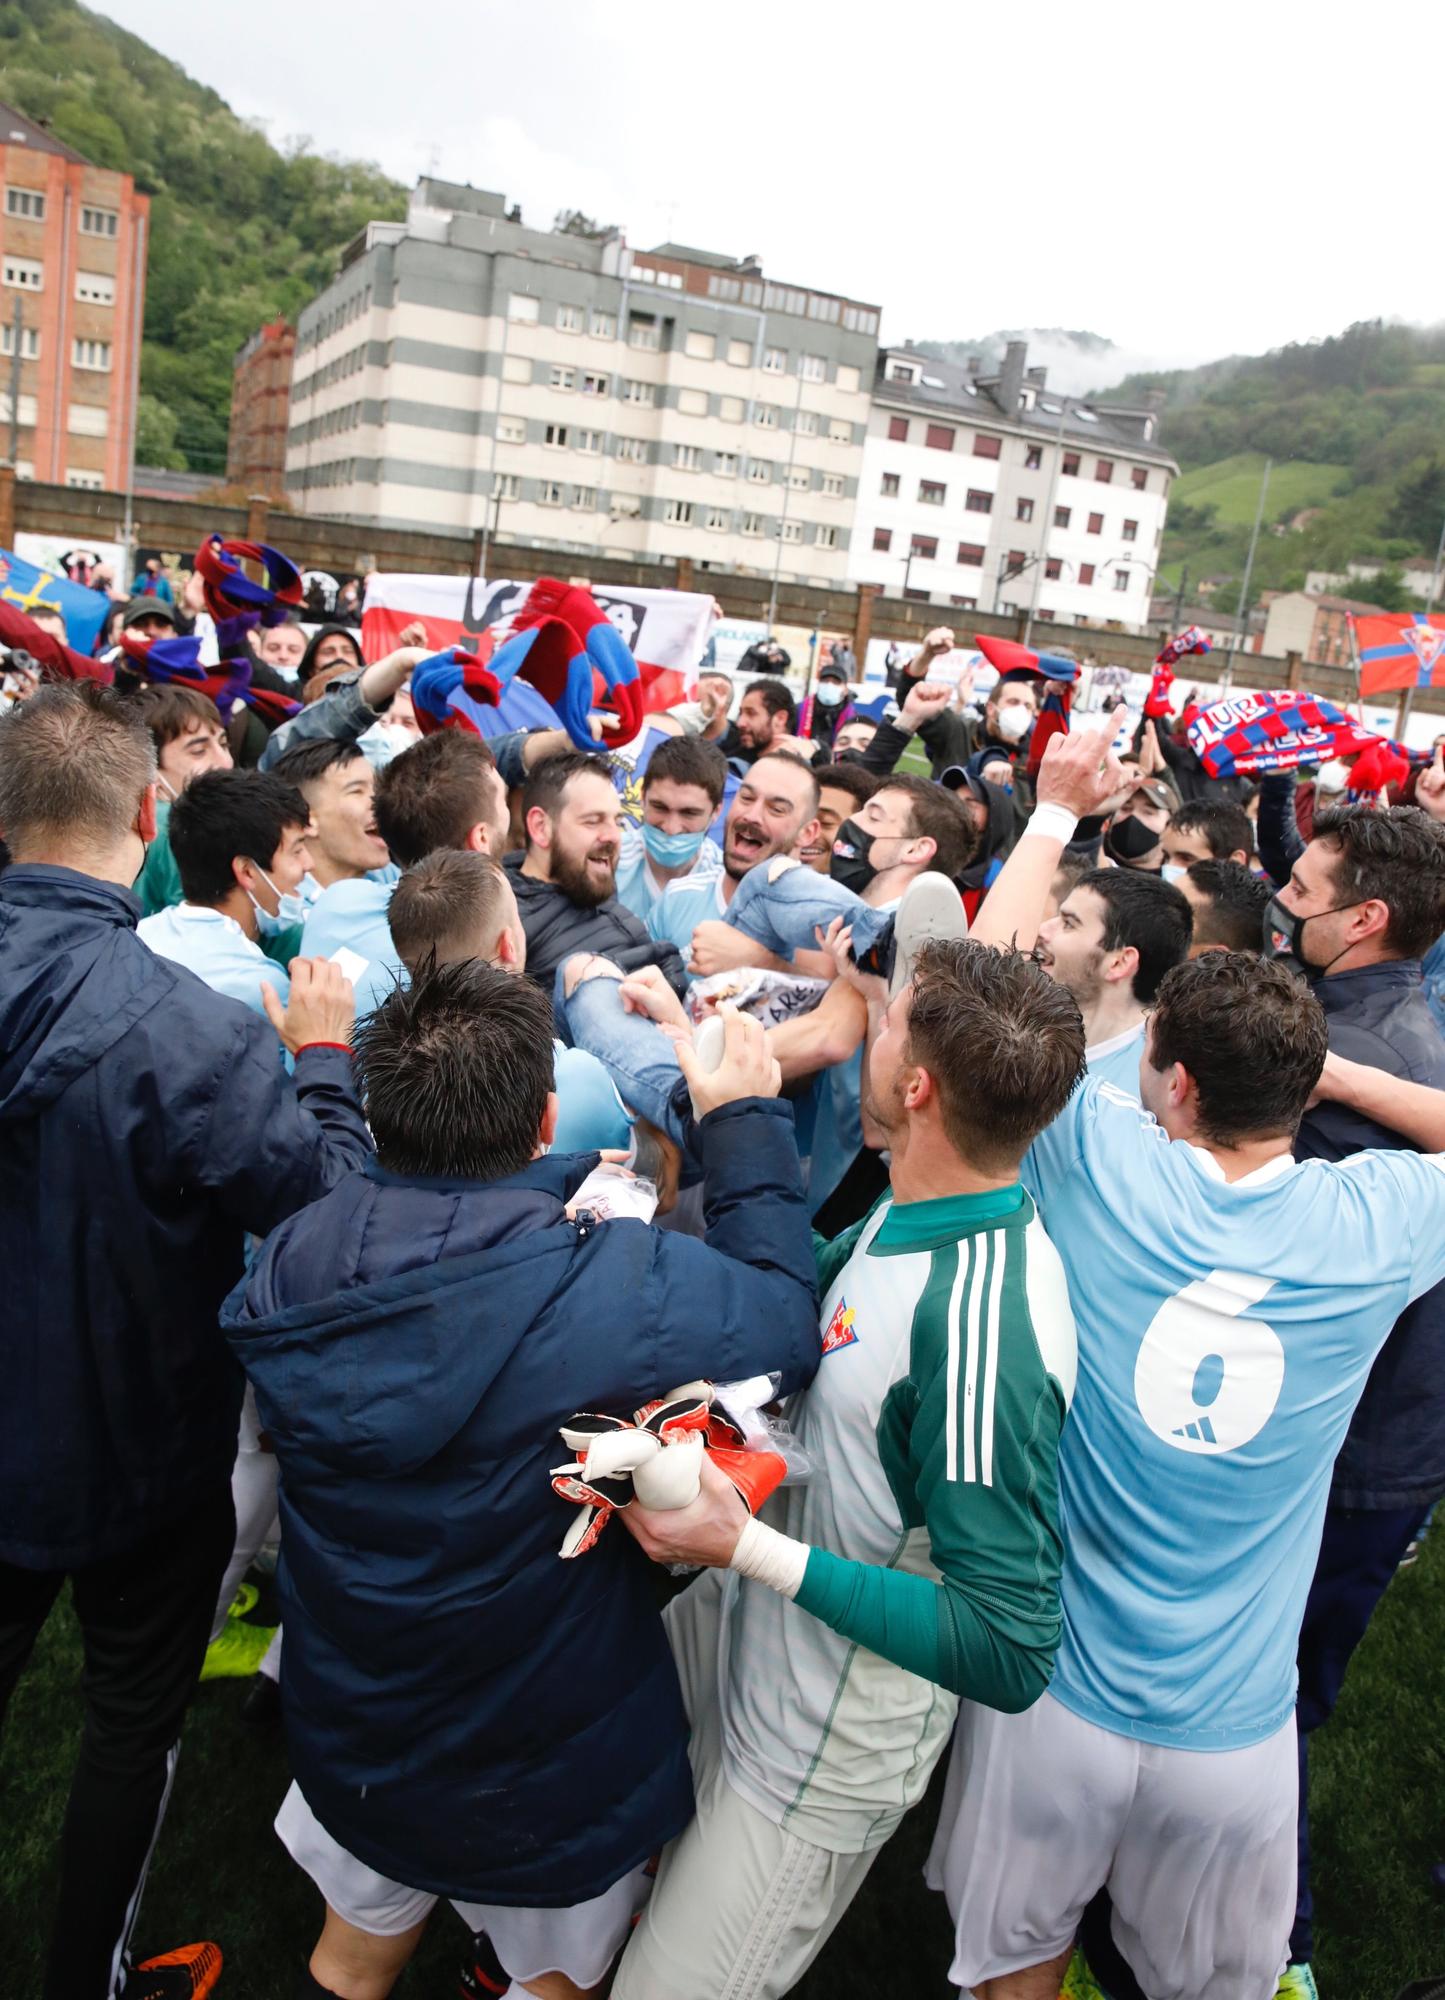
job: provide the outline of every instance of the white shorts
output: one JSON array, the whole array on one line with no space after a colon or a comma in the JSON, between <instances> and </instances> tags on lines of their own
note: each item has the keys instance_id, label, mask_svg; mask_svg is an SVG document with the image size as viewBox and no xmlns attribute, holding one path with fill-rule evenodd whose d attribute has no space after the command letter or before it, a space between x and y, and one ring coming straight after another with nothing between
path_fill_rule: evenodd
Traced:
<instances>
[{"instance_id":1,"label":"white shorts","mask_svg":"<svg viewBox=\"0 0 1445 2000\"><path fill-rule=\"evenodd\" d=\"M613 1988L611 2000L772 2000L793 1990L846 1911L878 1853L834 1853L786 1831L731 1788L723 1774L718 1683L722 1572L710 1571L668 1605L664 1616L692 1729L690 1749L696 1794L696 1819L663 1852L654 1891L626 1950Z\"/></svg>"},{"instance_id":2,"label":"white shorts","mask_svg":"<svg viewBox=\"0 0 1445 2000\"><path fill-rule=\"evenodd\" d=\"M651 1882L645 1865L629 1872L602 1895L572 1907L545 1909L452 1902L471 1932L485 1931L512 1981L525 1982L558 1971L586 1990L601 1981L626 1938L635 1912L646 1897ZM354 1858L323 1828L293 1782L276 1817L275 1830L297 1864L309 1875L331 1909L355 1928L379 1936L395 1936L413 1928L427 1917L439 1898L395 1883Z\"/></svg>"},{"instance_id":3,"label":"white shorts","mask_svg":"<svg viewBox=\"0 0 1445 2000\"><path fill-rule=\"evenodd\" d=\"M1087 1722L1046 1694L1024 1714L1008 1716L966 1701L961 1708L927 1880L946 1895L957 1935L951 1979L966 1989L1052 1959L1068 1950L1087 1903L1106 1883L1113 1901L1113 1938L1146 1994L1161 2000L1272 2000L1287 1951L1297 1888L1296 1826L1298 1775L1294 1718L1264 1742L1234 1751L1197 1752L1148 1744Z\"/></svg>"}]
</instances>

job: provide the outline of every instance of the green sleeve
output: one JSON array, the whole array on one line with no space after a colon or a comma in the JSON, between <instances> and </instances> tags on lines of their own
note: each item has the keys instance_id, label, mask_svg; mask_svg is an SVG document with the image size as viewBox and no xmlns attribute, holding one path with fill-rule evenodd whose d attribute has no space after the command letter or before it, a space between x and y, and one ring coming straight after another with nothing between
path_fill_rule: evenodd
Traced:
<instances>
[{"instance_id":1,"label":"green sleeve","mask_svg":"<svg viewBox=\"0 0 1445 2000\"><path fill-rule=\"evenodd\" d=\"M851 1257L864 1229L871 1220L881 1202L889 1198L885 1190L861 1220L830 1241L815 1230L812 1235L817 1275L817 1285L820 1302Z\"/></svg>"},{"instance_id":2,"label":"green sleeve","mask_svg":"<svg viewBox=\"0 0 1445 2000\"><path fill-rule=\"evenodd\" d=\"M153 916L184 901L184 893L170 844L168 831L169 803L163 801L157 812L157 833L147 850L144 864L133 886L134 892L141 902L143 915Z\"/></svg>"},{"instance_id":3,"label":"green sleeve","mask_svg":"<svg viewBox=\"0 0 1445 2000\"><path fill-rule=\"evenodd\" d=\"M275 936L258 938L258 942L263 953L266 957L284 968L289 967L290 961L299 954L304 926L294 924Z\"/></svg>"}]
</instances>

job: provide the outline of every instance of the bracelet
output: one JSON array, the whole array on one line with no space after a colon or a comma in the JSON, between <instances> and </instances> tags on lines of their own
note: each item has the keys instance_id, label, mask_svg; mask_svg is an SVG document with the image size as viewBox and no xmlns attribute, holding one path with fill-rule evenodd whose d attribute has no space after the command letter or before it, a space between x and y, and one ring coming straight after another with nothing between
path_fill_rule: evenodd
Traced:
<instances>
[{"instance_id":1,"label":"bracelet","mask_svg":"<svg viewBox=\"0 0 1445 2000\"><path fill-rule=\"evenodd\" d=\"M1056 802L1046 802L1037 805L1020 838L1033 834L1057 840L1066 846L1074 836L1078 823L1077 816L1065 806Z\"/></svg>"},{"instance_id":2,"label":"bracelet","mask_svg":"<svg viewBox=\"0 0 1445 2000\"><path fill-rule=\"evenodd\" d=\"M730 1568L777 1591L789 1599L795 1598L802 1584L810 1551L807 1545L783 1534L751 1516L744 1526L730 1560Z\"/></svg>"},{"instance_id":3,"label":"bracelet","mask_svg":"<svg viewBox=\"0 0 1445 2000\"><path fill-rule=\"evenodd\" d=\"M299 1045L295 1052L297 1056L311 1049L324 1049L337 1050L351 1055L352 1051L348 1043L332 1041L315 1040Z\"/></svg>"}]
</instances>

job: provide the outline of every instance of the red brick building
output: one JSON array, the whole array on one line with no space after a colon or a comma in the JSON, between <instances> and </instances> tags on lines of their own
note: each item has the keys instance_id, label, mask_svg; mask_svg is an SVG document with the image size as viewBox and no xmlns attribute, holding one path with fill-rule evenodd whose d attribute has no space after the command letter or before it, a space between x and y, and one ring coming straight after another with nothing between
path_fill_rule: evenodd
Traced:
<instances>
[{"instance_id":1,"label":"red brick building","mask_svg":"<svg viewBox=\"0 0 1445 2000\"><path fill-rule=\"evenodd\" d=\"M18 432L15 454L18 476L83 488L122 489L133 446L150 206L129 175L97 167L11 106L0 103L0 182L4 188L0 230L0 456L10 456L14 356L19 346Z\"/></svg>"},{"instance_id":2,"label":"red brick building","mask_svg":"<svg viewBox=\"0 0 1445 2000\"><path fill-rule=\"evenodd\" d=\"M249 495L264 495L276 502L284 501L284 476L295 330L283 317L262 326L243 346L235 357L227 462L227 484L243 487Z\"/></svg>"}]
</instances>

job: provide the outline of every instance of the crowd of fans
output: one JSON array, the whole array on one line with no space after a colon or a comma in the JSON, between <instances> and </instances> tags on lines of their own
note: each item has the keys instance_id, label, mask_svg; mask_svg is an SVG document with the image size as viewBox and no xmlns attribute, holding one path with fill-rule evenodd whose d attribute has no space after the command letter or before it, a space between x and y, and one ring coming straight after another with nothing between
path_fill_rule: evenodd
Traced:
<instances>
[{"instance_id":1,"label":"crowd of fans","mask_svg":"<svg viewBox=\"0 0 1445 2000\"><path fill-rule=\"evenodd\" d=\"M274 1830L326 1905L297 1993L381 2000L443 1898L466 1922L464 1992L735 2000L792 1990L941 1759L949 1768L928 1874L954 1924L953 1983L982 2000L1255 2000L1314 1993L1306 1757L1381 1596L1445 1490L1445 1041L1445 758L1393 800L1313 797L1302 824L1294 774L1216 785L1166 717L1117 754L1114 717L1043 735L1046 687L1029 667L1006 671L984 701L930 676L954 647L943 628L903 662L888 720L857 709L852 656L836 652L801 707L770 645L663 715L629 815L614 756L551 730L420 732L406 691L426 634L367 665L350 625L265 627L240 702L155 670L186 611L144 574L105 636L110 663L81 662L54 623L0 607L0 639L24 651L0 725L0 1237L7 1395L0 1404L0 1708L67 1579L84 1642L86 1722L66 1817L47 1995L202 1996L222 1975L216 1943L144 1955L132 1937L197 1679L240 1677L257 1728L283 1728L293 1781ZM279 1624L258 1624L250 1571L278 1553ZM656 1504L685 1460L693 1498Z\"/></svg>"}]
</instances>

